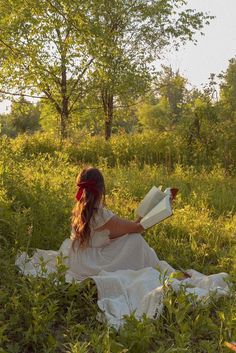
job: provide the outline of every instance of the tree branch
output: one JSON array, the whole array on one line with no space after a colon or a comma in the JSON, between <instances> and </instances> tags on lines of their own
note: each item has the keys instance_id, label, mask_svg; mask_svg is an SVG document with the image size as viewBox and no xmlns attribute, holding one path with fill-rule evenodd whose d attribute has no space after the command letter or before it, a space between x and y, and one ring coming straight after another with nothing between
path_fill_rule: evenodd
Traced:
<instances>
[{"instance_id":1,"label":"tree branch","mask_svg":"<svg viewBox=\"0 0 236 353\"><path fill-rule=\"evenodd\" d=\"M54 11L55 9L59 15L60 14L67 22L68 20L68 19L64 13L59 8L53 4L52 3L50 0L46 0L46 1L53 9L54 7ZM77 31L80 33L81 33L81 30L72 22L70 17L68 16L71 22L70 23L76 30Z\"/></svg>"},{"instance_id":2,"label":"tree branch","mask_svg":"<svg viewBox=\"0 0 236 353\"><path fill-rule=\"evenodd\" d=\"M78 94L74 101L71 105L69 109L69 115L71 113L74 106L82 95L82 92L79 93L81 94Z\"/></svg>"},{"instance_id":3,"label":"tree branch","mask_svg":"<svg viewBox=\"0 0 236 353\"><path fill-rule=\"evenodd\" d=\"M48 99L48 98L44 96L40 96L30 95L22 93L15 93L6 91L0 90L0 93L8 95L16 96L20 96L33 98L44 99Z\"/></svg>"},{"instance_id":4,"label":"tree branch","mask_svg":"<svg viewBox=\"0 0 236 353\"><path fill-rule=\"evenodd\" d=\"M22 53L17 49L14 48L8 44L2 39L0 37L0 42L5 46L12 51L14 55L18 55ZM17 53L19 54L16 54Z\"/></svg>"},{"instance_id":5,"label":"tree branch","mask_svg":"<svg viewBox=\"0 0 236 353\"><path fill-rule=\"evenodd\" d=\"M79 75L75 82L74 83L68 95L68 97L70 97L72 93L79 81L83 76L91 64L94 60L94 58L91 58L89 62L88 62L86 66L83 70Z\"/></svg>"},{"instance_id":6,"label":"tree branch","mask_svg":"<svg viewBox=\"0 0 236 353\"><path fill-rule=\"evenodd\" d=\"M48 91L47 89L43 90L43 92L51 102L55 105L56 109L60 115L61 113L61 108L57 101L55 99L52 95L49 88L48 87Z\"/></svg>"}]
</instances>

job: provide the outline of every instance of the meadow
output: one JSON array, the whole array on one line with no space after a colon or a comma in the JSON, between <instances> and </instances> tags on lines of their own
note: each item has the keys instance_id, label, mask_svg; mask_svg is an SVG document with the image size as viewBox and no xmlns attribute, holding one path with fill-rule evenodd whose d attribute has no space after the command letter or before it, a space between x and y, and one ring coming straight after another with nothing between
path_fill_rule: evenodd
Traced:
<instances>
[{"instance_id":1,"label":"meadow","mask_svg":"<svg viewBox=\"0 0 236 353\"><path fill-rule=\"evenodd\" d=\"M15 139L0 137L0 272L0 353L56 352L85 353L165 353L183 352L194 353L225 353L230 351L224 345L224 341L236 341L236 298L235 294L236 274L236 206L235 199L236 177L233 166L225 168L223 152L216 149L210 152L206 150L183 152L184 147L179 139L172 144L168 135L142 134L131 137L116 136L108 142L94 137L61 143L55 138L42 134L30 136L22 135ZM225 272L230 274L231 293L228 297L217 299L213 297L208 305L194 304L183 293L175 294L167 288L164 313L157 321L145 317L139 322L133 316L127 317L124 327L118 332L97 321L96 288L91 279L78 284L67 284L64 279L65 267L58 258L58 273L51 275L47 279L22 276L14 265L16 253L21 250L31 253L37 248L57 250L64 239L70 235L70 216L74 200L76 175L85 164L94 165L101 169L105 177L107 190L106 203L108 208L123 217L133 219L135 210L139 202L152 185L167 187L171 185L179 188L180 192L175 202L174 216L145 232L145 238L157 253L160 259L164 259L176 268L193 268L206 274Z\"/></svg>"}]
</instances>

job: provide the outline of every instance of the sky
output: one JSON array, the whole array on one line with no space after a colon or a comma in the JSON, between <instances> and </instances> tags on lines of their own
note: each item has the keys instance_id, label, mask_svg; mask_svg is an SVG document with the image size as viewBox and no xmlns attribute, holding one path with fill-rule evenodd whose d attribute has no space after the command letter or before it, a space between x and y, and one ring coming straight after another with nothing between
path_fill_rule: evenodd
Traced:
<instances>
[{"instance_id":1,"label":"sky","mask_svg":"<svg viewBox=\"0 0 236 353\"><path fill-rule=\"evenodd\" d=\"M221 72L226 70L230 59L236 56L236 0L188 0L188 8L192 8L198 11L208 12L208 14L216 16L216 18L211 20L211 24L203 28L204 36L196 35L198 42L196 46L192 43L187 44L177 52L170 50L162 64L171 65L174 71L179 70L181 75L187 78L191 86L195 86L199 88L206 84L211 73L219 74ZM0 103L0 113L9 110L10 103L6 101Z\"/></svg>"},{"instance_id":2,"label":"sky","mask_svg":"<svg viewBox=\"0 0 236 353\"><path fill-rule=\"evenodd\" d=\"M199 11L207 12L210 15L216 16L216 18L212 20L210 24L203 29L204 36L196 35L198 42L196 46L192 43L189 43L178 52L173 51L169 53L165 62L173 67L174 70L179 69L181 74L187 78L191 84L200 88L207 82L211 73L219 74L221 72L226 70L230 59L236 56L236 0L189 0L188 5L189 8L193 8Z\"/></svg>"}]
</instances>

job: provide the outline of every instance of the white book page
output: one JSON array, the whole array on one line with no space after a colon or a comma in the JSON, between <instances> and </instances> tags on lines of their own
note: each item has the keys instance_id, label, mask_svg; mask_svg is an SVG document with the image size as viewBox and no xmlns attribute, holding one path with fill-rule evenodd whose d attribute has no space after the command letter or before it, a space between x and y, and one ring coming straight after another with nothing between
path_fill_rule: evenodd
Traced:
<instances>
[{"instance_id":1,"label":"white book page","mask_svg":"<svg viewBox=\"0 0 236 353\"><path fill-rule=\"evenodd\" d=\"M140 203L136 211L136 215L140 217L143 217L149 212L165 197L166 197L166 194L160 190L160 186L158 189L156 186L153 186Z\"/></svg>"},{"instance_id":2,"label":"white book page","mask_svg":"<svg viewBox=\"0 0 236 353\"><path fill-rule=\"evenodd\" d=\"M153 226L154 225L159 223L166 218L172 215L172 211L171 207L170 200L169 196L166 196L165 198L161 200L159 204L154 207L140 222L142 226L146 229Z\"/></svg>"}]
</instances>

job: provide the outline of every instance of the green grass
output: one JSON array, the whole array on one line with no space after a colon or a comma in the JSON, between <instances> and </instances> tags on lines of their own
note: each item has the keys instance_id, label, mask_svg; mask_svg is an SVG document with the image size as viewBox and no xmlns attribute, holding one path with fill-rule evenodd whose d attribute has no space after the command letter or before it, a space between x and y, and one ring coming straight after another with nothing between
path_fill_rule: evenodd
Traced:
<instances>
[{"instance_id":1,"label":"green grass","mask_svg":"<svg viewBox=\"0 0 236 353\"><path fill-rule=\"evenodd\" d=\"M172 185L179 188L180 192L175 202L175 215L146 232L145 236L148 242L156 251L160 259L164 259L174 267L194 268L207 274L225 272L230 273L232 284L232 294L228 297L217 300L213 298L208 306L193 305L183 293L174 294L171 290L167 290L163 315L157 321L146 318L139 322L132 316L126 319L124 327L118 332L97 321L96 288L92 281L88 280L80 284L66 284L64 280L64 265L58 261L58 274L51 275L48 279L23 277L14 266L15 254L20 250L26 250L31 254L34 248L57 249L61 243L70 233L70 215L75 193L75 178L83 163L95 163L90 158L93 149L99 149L99 144L92 146L89 154L80 162L72 158L66 147L62 149L57 141L47 141L47 147L44 151L39 137L28 138L28 146L25 150L26 142L23 138L21 142L19 138L14 146L13 141L1 140L0 171L0 353L36 352L107 353L171 352L206 353L229 352L222 342L226 341L236 341L236 299L235 294L236 272L236 233L235 196L236 178L217 165L210 168L186 166L177 163L170 168L163 163L156 164L149 160L127 160L125 164L121 160L102 158L96 164L102 171L105 177L107 189L106 206L121 216L132 219L138 203L153 184L165 187ZM123 152L118 145L117 151Z\"/></svg>"}]
</instances>

